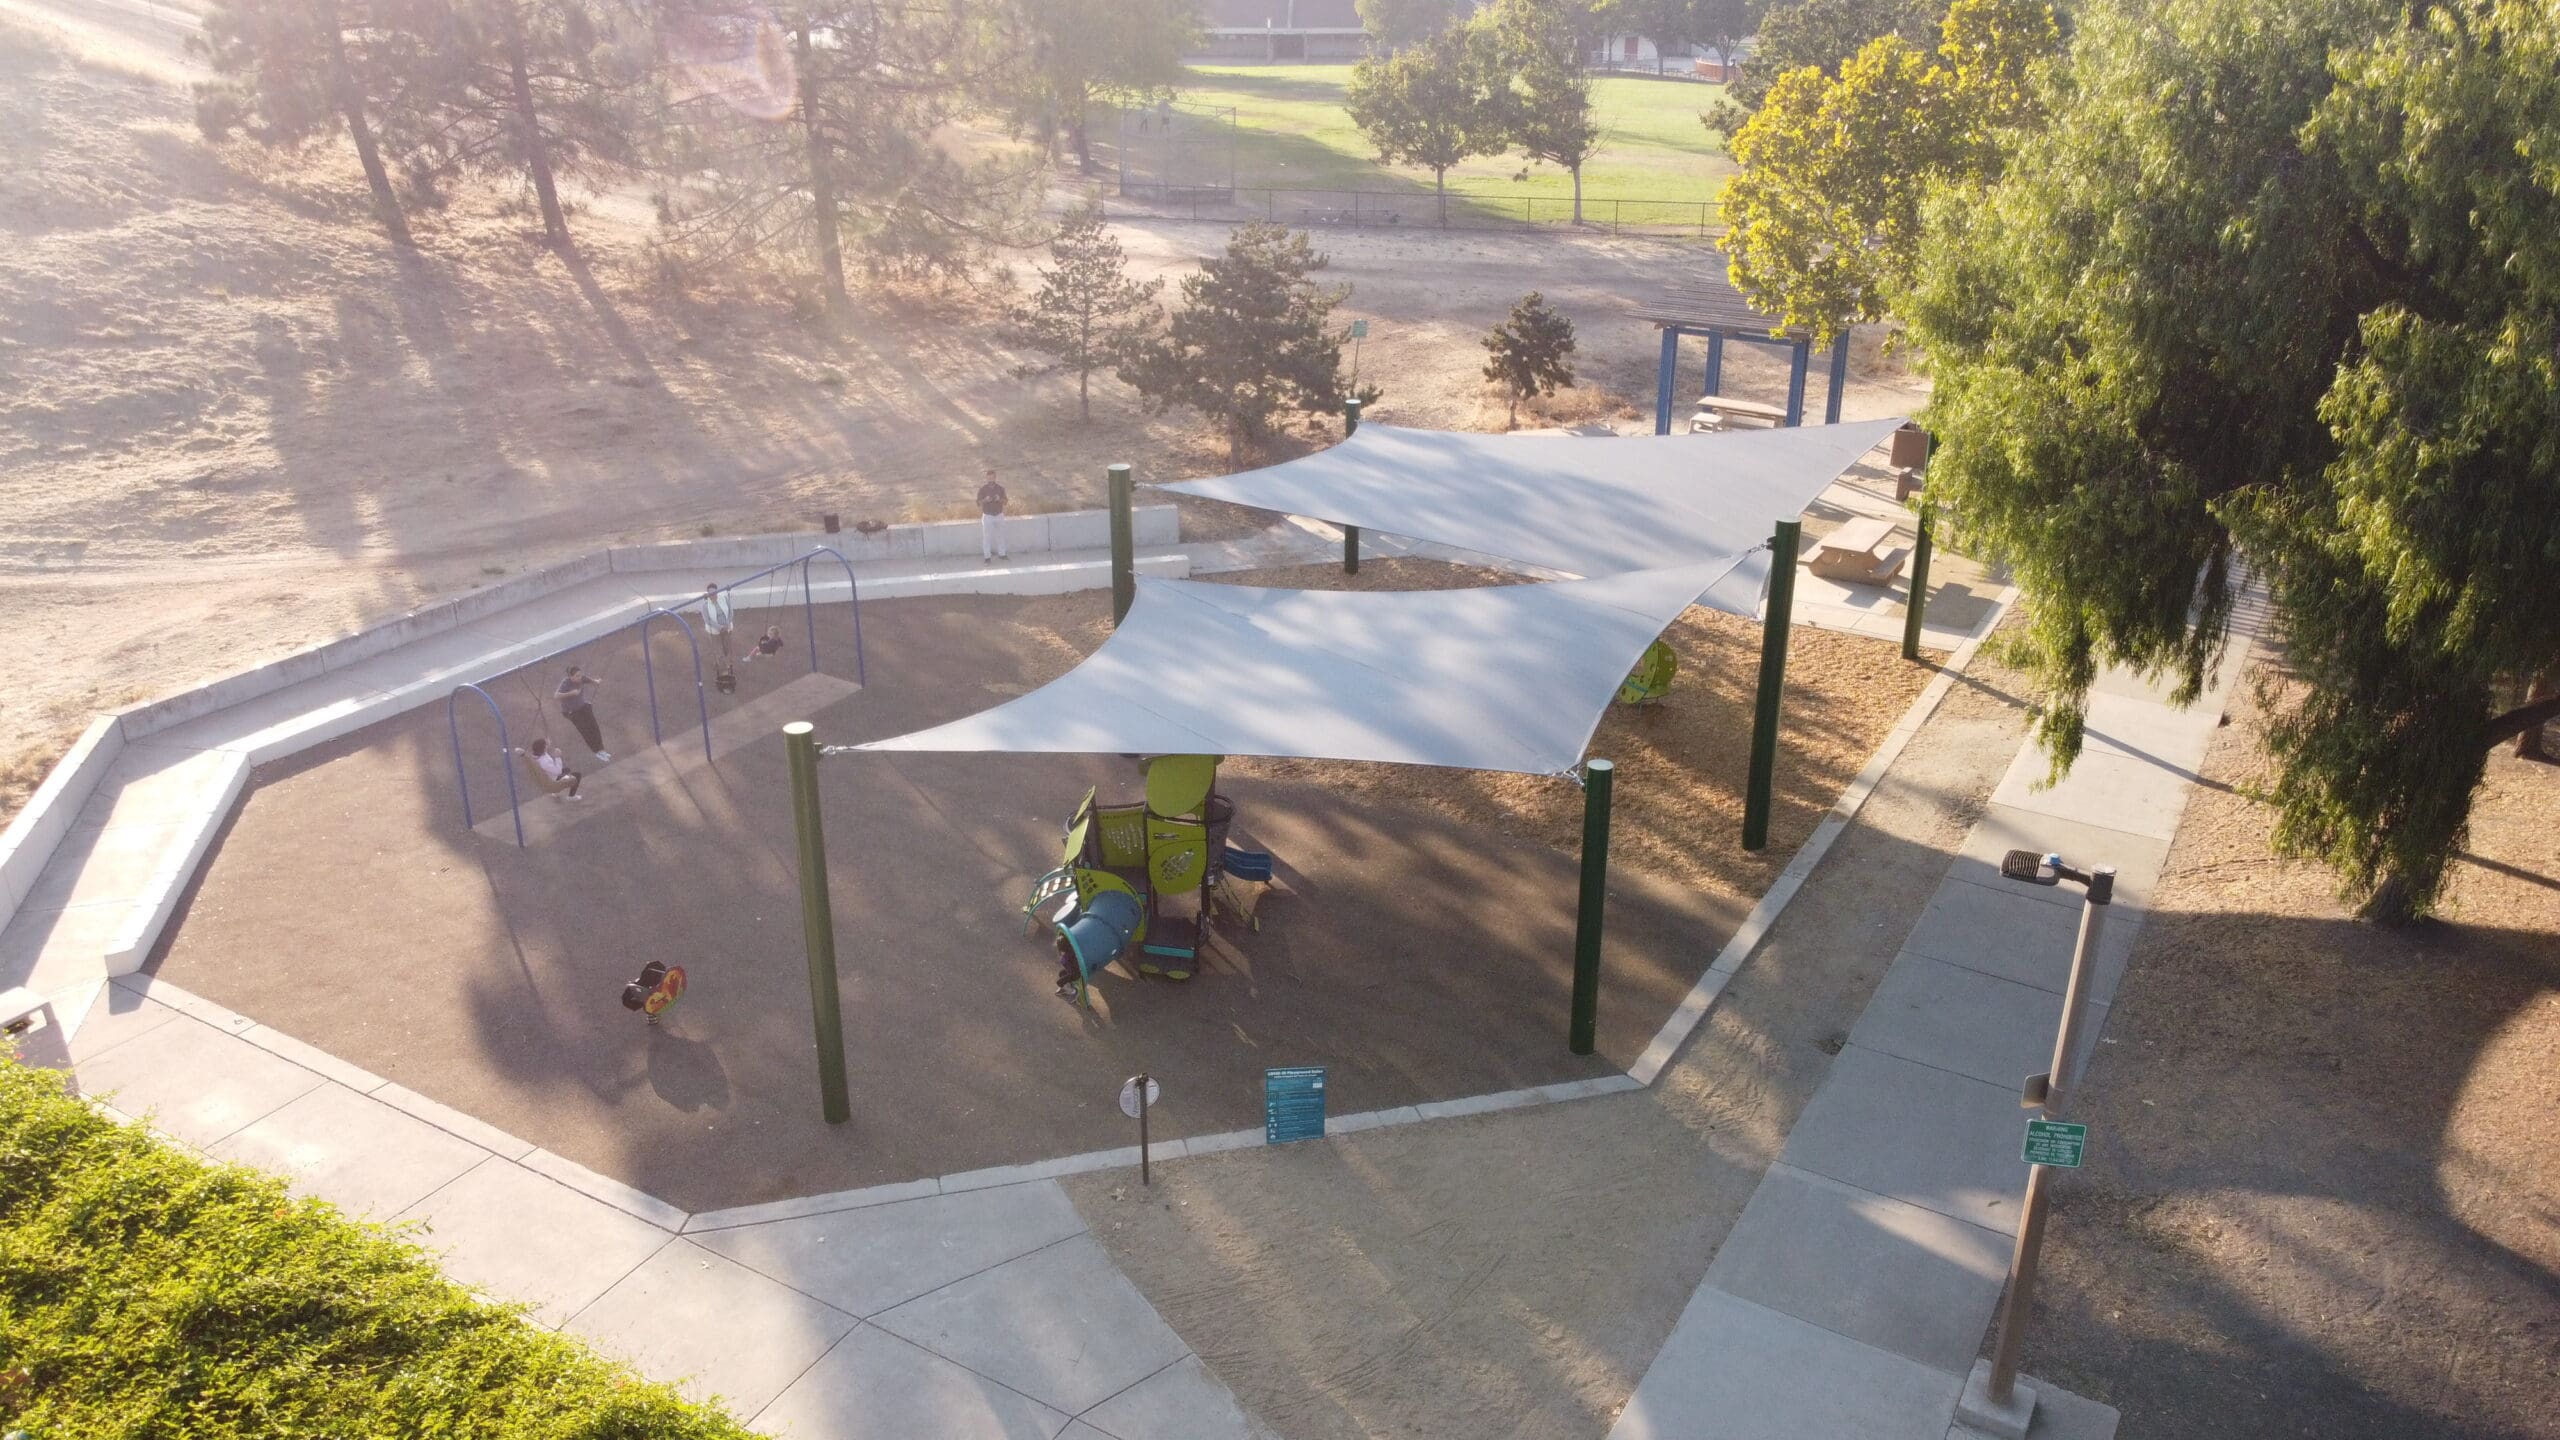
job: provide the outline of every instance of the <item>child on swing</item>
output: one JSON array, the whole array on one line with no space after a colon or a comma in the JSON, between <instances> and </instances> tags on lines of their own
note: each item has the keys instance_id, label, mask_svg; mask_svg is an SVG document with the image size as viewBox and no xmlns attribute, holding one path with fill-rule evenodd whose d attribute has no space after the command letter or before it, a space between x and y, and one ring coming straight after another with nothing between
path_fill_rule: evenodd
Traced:
<instances>
[{"instance_id":1,"label":"child on swing","mask_svg":"<svg viewBox=\"0 0 2560 1440\"><path fill-rule=\"evenodd\" d=\"M584 778L581 773L567 769L561 755L551 747L547 738L535 738L529 748L519 747L514 753L529 761L537 772L537 783L554 798L575 801L580 799L579 788Z\"/></svg>"},{"instance_id":2,"label":"child on swing","mask_svg":"<svg viewBox=\"0 0 2560 1440\"><path fill-rule=\"evenodd\" d=\"M783 647L782 629L778 624L768 627L748 654L741 658L739 663L743 665L760 656L769 657L778 655Z\"/></svg>"}]
</instances>

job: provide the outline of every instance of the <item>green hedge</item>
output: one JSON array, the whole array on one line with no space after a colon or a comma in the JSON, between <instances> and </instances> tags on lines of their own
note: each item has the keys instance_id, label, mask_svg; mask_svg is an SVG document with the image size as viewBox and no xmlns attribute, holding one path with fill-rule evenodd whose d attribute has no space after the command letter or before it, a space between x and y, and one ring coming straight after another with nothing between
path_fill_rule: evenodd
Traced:
<instances>
[{"instance_id":1,"label":"green hedge","mask_svg":"<svg viewBox=\"0 0 2560 1440\"><path fill-rule=\"evenodd\" d=\"M486 1303L445 1278L426 1253L380 1228L347 1219L325 1202L291 1198L281 1181L244 1168L209 1164L139 1129L116 1124L63 1093L58 1076L0 1057L0 1427L39 1440L237 1440L506 1437L510 1440L677 1440L750 1436L745 1428L527 1321L519 1309Z\"/></svg>"}]
</instances>

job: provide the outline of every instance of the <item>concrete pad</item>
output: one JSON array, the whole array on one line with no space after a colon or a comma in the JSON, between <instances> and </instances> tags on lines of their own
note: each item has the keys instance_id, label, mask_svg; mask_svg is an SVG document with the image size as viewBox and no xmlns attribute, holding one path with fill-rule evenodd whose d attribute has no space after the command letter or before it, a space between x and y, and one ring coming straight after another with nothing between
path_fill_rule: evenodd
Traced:
<instances>
[{"instance_id":1,"label":"concrete pad","mask_svg":"<svg viewBox=\"0 0 2560 1440\"><path fill-rule=\"evenodd\" d=\"M1067 1415L868 1324L853 1331L748 1422L759 1432L787 1440L1052 1440L1069 1421Z\"/></svg>"},{"instance_id":2,"label":"concrete pad","mask_svg":"<svg viewBox=\"0 0 2560 1440\"><path fill-rule=\"evenodd\" d=\"M2055 1385L2020 1374L2019 1383L2034 1386L2038 1398L2026 1440L2113 1440L2121 1418L2114 1408L2074 1394ZM1987 1435L1958 1422L1950 1428L1944 1440L1993 1440Z\"/></svg>"},{"instance_id":3,"label":"concrete pad","mask_svg":"<svg viewBox=\"0 0 2560 1440\"><path fill-rule=\"evenodd\" d=\"M682 1227L686 1233L760 1225L932 1197L941 1193L938 1180L924 1179L826 1193L820 1195L696 1213Z\"/></svg>"},{"instance_id":4,"label":"concrete pad","mask_svg":"<svg viewBox=\"0 0 2560 1440\"><path fill-rule=\"evenodd\" d=\"M384 1079L316 1047L262 1025L252 1025L236 1033L254 1045L358 1094L368 1094L387 1083Z\"/></svg>"},{"instance_id":5,"label":"concrete pad","mask_svg":"<svg viewBox=\"0 0 2560 1440\"><path fill-rule=\"evenodd\" d=\"M177 822L227 809L245 769L239 755L221 750L172 747L154 743L127 745L113 768L84 805L73 829Z\"/></svg>"},{"instance_id":6,"label":"concrete pad","mask_svg":"<svg viewBox=\"0 0 2560 1440\"><path fill-rule=\"evenodd\" d=\"M137 899L149 889L152 877L189 849L202 826L192 820L154 824L124 825L67 836L20 903L21 911L35 912L106 901Z\"/></svg>"},{"instance_id":7,"label":"concrete pad","mask_svg":"<svg viewBox=\"0 0 2560 1440\"><path fill-rule=\"evenodd\" d=\"M388 1083L371 1092L372 1097L394 1108L471 1142L505 1160L518 1160L535 1150L532 1143L395 1083Z\"/></svg>"},{"instance_id":8,"label":"concrete pad","mask_svg":"<svg viewBox=\"0 0 2560 1440\"><path fill-rule=\"evenodd\" d=\"M242 1040L188 1019L157 1027L132 1042L115 1046L78 1067L83 1092L106 1099L127 1114L146 1116L153 1126L192 1146L206 1150L324 1083L318 1076Z\"/></svg>"},{"instance_id":9,"label":"concrete pad","mask_svg":"<svg viewBox=\"0 0 2560 1440\"><path fill-rule=\"evenodd\" d=\"M180 1018L179 1011L116 985L105 985L76 1027L72 1028L70 1048L75 1064L82 1063Z\"/></svg>"},{"instance_id":10,"label":"concrete pad","mask_svg":"<svg viewBox=\"0 0 2560 1440\"><path fill-rule=\"evenodd\" d=\"M442 1256L443 1267L452 1278L504 1300L531 1304L537 1321L555 1328L613 1287L672 1238L667 1231L508 1162L491 1159L404 1211L399 1218L425 1221L424 1230L411 1238Z\"/></svg>"},{"instance_id":11,"label":"concrete pad","mask_svg":"<svg viewBox=\"0 0 2560 1440\"><path fill-rule=\"evenodd\" d=\"M2164 842L2172 839L2189 790L2189 780L2180 772L2118 754L2084 751L2060 784L2044 787L2050 763L2039 748L2023 747L1991 796L1993 803L2066 819L2101 820L2112 828Z\"/></svg>"},{"instance_id":12,"label":"concrete pad","mask_svg":"<svg viewBox=\"0 0 2560 1440\"><path fill-rule=\"evenodd\" d=\"M652 1377L681 1377L679 1387L699 1402L717 1399L739 1415L753 1414L769 1404L855 1325L854 1318L680 1239L663 1247L570 1322L568 1327Z\"/></svg>"},{"instance_id":13,"label":"concrete pad","mask_svg":"<svg viewBox=\"0 0 2560 1440\"><path fill-rule=\"evenodd\" d=\"M1216 1380L1197 1356L1187 1355L1083 1414L1078 1422L1115 1440L1269 1440L1273 1433L1250 1418L1224 1385Z\"/></svg>"},{"instance_id":14,"label":"concrete pad","mask_svg":"<svg viewBox=\"0 0 2560 1440\"><path fill-rule=\"evenodd\" d=\"M1978 1351L2004 1287L2012 1237L1778 1164L1770 1169L1716 1255L1705 1282L1730 1294L1950 1373L1961 1373Z\"/></svg>"},{"instance_id":15,"label":"concrete pad","mask_svg":"<svg viewBox=\"0 0 2560 1440\"><path fill-rule=\"evenodd\" d=\"M1796 1124L1781 1158L1789 1165L1980 1226L2014 1234L2028 1170L2018 1159L2025 1117L2014 1087L2000 1087L1852 1045L1842 1051L1831 1073Z\"/></svg>"},{"instance_id":16,"label":"concrete pad","mask_svg":"<svg viewBox=\"0 0 2560 1440\"><path fill-rule=\"evenodd\" d=\"M1944 1440L1962 1379L1702 1285L1608 1434L1614 1440Z\"/></svg>"},{"instance_id":17,"label":"concrete pad","mask_svg":"<svg viewBox=\"0 0 2560 1440\"><path fill-rule=\"evenodd\" d=\"M1078 1414L1186 1354L1186 1347L1089 1235L1079 1235L885 1312L872 1323L1067 1413Z\"/></svg>"},{"instance_id":18,"label":"concrete pad","mask_svg":"<svg viewBox=\"0 0 2560 1440\"><path fill-rule=\"evenodd\" d=\"M1987 885L1952 878L1941 885L1904 944L1906 951L2060 995L2066 987L2080 924L2080 904L2059 907L2040 898L2053 891L1998 879ZM2143 911L2119 903L2106 918L2092 968L2091 999L2111 1005L2137 936Z\"/></svg>"},{"instance_id":19,"label":"concrete pad","mask_svg":"<svg viewBox=\"0 0 2560 1440\"><path fill-rule=\"evenodd\" d=\"M484 1150L336 1084L324 1084L211 1148L216 1158L252 1165L283 1175L300 1191L328 1201L354 1216L387 1221L488 1158Z\"/></svg>"},{"instance_id":20,"label":"concrete pad","mask_svg":"<svg viewBox=\"0 0 2560 1440\"><path fill-rule=\"evenodd\" d=\"M517 1158L516 1162L528 1170L564 1185L576 1192L675 1234L690 1217L686 1212L624 1182L606 1176L549 1151L537 1148Z\"/></svg>"},{"instance_id":21,"label":"concrete pad","mask_svg":"<svg viewBox=\"0 0 2560 1440\"><path fill-rule=\"evenodd\" d=\"M2083 754L2105 754L2151 764L2192 782L2220 722L2221 707L2209 697L2182 711L2154 701L2100 692L2089 696Z\"/></svg>"},{"instance_id":22,"label":"concrete pad","mask_svg":"<svg viewBox=\"0 0 2560 1440\"><path fill-rule=\"evenodd\" d=\"M103 974L106 950L126 928L133 908L127 904L107 903L46 912L20 911L0 934L0 989L24 985L44 992L75 979L94 978Z\"/></svg>"},{"instance_id":23,"label":"concrete pad","mask_svg":"<svg viewBox=\"0 0 2560 1440\"><path fill-rule=\"evenodd\" d=\"M2066 862L2082 869L2111 865L2117 869L2116 904L2147 910L2169 847L2167 840L2134 833L2112 824L1999 803L1995 800L1968 834L1948 875L1952 878L2011 891L2076 911L2083 901L2078 887L2028 885L2006 880L1999 875L2000 859L2012 848L2062 854Z\"/></svg>"},{"instance_id":24,"label":"concrete pad","mask_svg":"<svg viewBox=\"0 0 2560 1440\"><path fill-rule=\"evenodd\" d=\"M384 689L345 673L316 675L171 727L152 736L151 744L252 752L259 744L325 723L331 716L364 708L383 699Z\"/></svg>"},{"instance_id":25,"label":"concrete pad","mask_svg":"<svg viewBox=\"0 0 2560 1440\"><path fill-rule=\"evenodd\" d=\"M1086 1228L1062 1189L1053 1182L972 1191L698 1234L695 1243L855 1315L871 1316L975 1274L1083 1232Z\"/></svg>"},{"instance_id":26,"label":"concrete pad","mask_svg":"<svg viewBox=\"0 0 2560 1440\"><path fill-rule=\"evenodd\" d=\"M2063 995L1974 971L1906 951L1895 960L1851 1033L1850 1043L1997 1085L2015 1085L2026 1076L2049 1069L2062 1014ZM2106 1006L2090 1003L2076 1057L2082 1062L2105 1021Z\"/></svg>"}]
</instances>

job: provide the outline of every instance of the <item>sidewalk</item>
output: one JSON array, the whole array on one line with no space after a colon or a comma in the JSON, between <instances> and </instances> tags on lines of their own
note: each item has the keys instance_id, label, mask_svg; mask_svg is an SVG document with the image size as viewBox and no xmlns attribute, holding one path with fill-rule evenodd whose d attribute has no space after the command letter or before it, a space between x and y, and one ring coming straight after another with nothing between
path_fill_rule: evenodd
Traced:
<instances>
[{"instance_id":1,"label":"sidewalk","mask_svg":"<svg viewBox=\"0 0 2560 1440\"><path fill-rule=\"evenodd\" d=\"M2049 1065L2079 919L2079 892L2004 882L1997 866L2012 847L2060 853L2073 865L2117 868L2117 898L2102 939L2079 1064L2094 1050L2193 782L2250 638L2237 632L2230 657L2203 700L2183 711L2166 704L2167 689L2116 670L2101 676L2090 704L2087 749L2063 784L2041 789L2047 762L2032 740L2017 753L1819 1088L1610 1433L1613 1440L1969 1440L1953 1412L2001 1299L2023 1191L2021 1080ZM2059 1440L2107 1440L2115 1431L2113 1410L2043 1386L2031 1435Z\"/></svg>"},{"instance_id":2,"label":"sidewalk","mask_svg":"<svg viewBox=\"0 0 2560 1440\"><path fill-rule=\"evenodd\" d=\"M212 1158L266 1167L357 1217L418 1222L452 1278L530 1307L536 1323L566 1330L775 1436L840 1440L1269 1440L1097 1246L1054 1179L951 1191L931 1180L822 1201L859 1207L812 1212L807 1204L694 1217L161 982L138 976L115 979L71 1042L81 1086Z\"/></svg>"}]
</instances>

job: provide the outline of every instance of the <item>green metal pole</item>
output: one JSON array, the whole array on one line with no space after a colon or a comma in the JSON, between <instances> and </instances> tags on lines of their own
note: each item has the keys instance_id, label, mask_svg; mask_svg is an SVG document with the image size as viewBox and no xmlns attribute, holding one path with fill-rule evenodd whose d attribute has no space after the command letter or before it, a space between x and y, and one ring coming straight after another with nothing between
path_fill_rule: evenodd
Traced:
<instances>
[{"instance_id":1,"label":"green metal pole","mask_svg":"<svg viewBox=\"0 0 2560 1440\"><path fill-rule=\"evenodd\" d=\"M1134 601L1134 543L1132 509L1133 483L1131 466L1125 462L1107 466L1110 512L1113 609L1115 626L1125 618Z\"/></svg>"},{"instance_id":2,"label":"green metal pole","mask_svg":"<svg viewBox=\"0 0 2560 1440\"><path fill-rule=\"evenodd\" d=\"M812 723L800 720L783 726L789 758L800 866L800 889L824 1117L829 1124L845 1123L850 1114L839 995L817 773L818 751Z\"/></svg>"},{"instance_id":3,"label":"green metal pole","mask_svg":"<svg viewBox=\"0 0 2560 1440\"><path fill-rule=\"evenodd\" d=\"M1933 547L1933 506L1925 497L1918 508L1918 536L1912 557L1910 587L1902 645L1902 658L1918 662L1927 595L1928 576Z\"/></svg>"},{"instance_id":4,"label":"green metal pole","mask_svg":"<svg viewBox=\"0 0 2560 1440\"><path fill-rule=\"evenodd\" d=\"M1582 840L1574 974L1568 1049L1575 1055L1591 1055L1595 1047L1596 1011L1599 985L1614 766L1610 760L1594 758L1586 761L1584 779L1586 806Z\"/></svg>"},{"instance_id":5,"label":"green metal pole","mask_svg":"<svg viewBox=\"0 0 2560 1440\"><path fill-rule=\"evenodd\" d=\"M1772 540L1771 566L1746 794L1742 844L1748 852L1766 848L1772 801L1772 789L1791 616L1792 595L1800 543L1800 520L1779 520Z\"/></svg>"},{"instance_id":6,"label":"green metal pole","mask_svg":"<svg viewBox=\"0 0 2560 1440\"><path fill-rule=\"evenodd\" d=\"M1346 525L1344 529L1344 573L1354 575L1358 574L1360 561L1360 532L1358 527ZM1346 441L1359 427L1363 405L1359 398L1345 400L1344 408Z\"/></svg>"}]
</instances>

